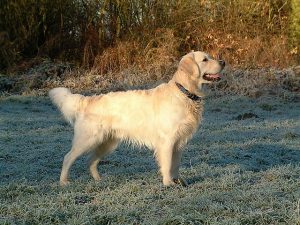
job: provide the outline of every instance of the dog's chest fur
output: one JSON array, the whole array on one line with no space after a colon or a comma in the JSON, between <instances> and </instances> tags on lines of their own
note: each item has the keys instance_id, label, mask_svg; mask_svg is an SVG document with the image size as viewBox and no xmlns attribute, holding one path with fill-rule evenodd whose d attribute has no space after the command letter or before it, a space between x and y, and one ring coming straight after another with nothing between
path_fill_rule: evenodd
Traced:
<instances>
[{"instance_id":1,"label":"dog's chest fur","mask_svg":"<svg viewBox=\"0 0 300 225\"><path fill-rule=\"evenodd\" d=\"M203 103L201 102L194 102L188 101L185 109L187 113L186 112L186 117L181 120L182 121L178 121L179 125L178 127L177 136L179 139L179 147L183 147L186 143L188 141L192 138L193 135L197 130L201 121L202 117L203 107Z\"/></svg>"}]
</instances>

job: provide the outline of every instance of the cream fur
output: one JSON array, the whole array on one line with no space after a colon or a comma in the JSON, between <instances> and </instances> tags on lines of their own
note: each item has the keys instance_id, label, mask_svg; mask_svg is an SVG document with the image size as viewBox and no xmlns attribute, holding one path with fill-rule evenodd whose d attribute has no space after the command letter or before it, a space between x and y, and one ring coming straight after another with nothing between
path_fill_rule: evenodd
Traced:
<instances>
[{"instance_id":1,"label":"cream fur","mask_svg":"<svg viewBox=\"0 0 300 225\"><path fill-rule=\"evenodd\" d=\"M77 158L84 153L88 153L91 155L90 164L90 170L91 174L95 180L99 180L100 176L97 170L97 165L101 158L115 149L120 141L127 141L153 149L163 178L163 185L169 185L174 184L174 179L178 179L179 166L183 147L196 131L201 119L202 107L202 102L197 102L193 101L180 91L175 82L179 83L192 93L202 96L201 89L201 84L207 82L202 78L205 73L219 73L223 68L218 61L211 59L204 52L192 52L183 57L179 64L178 70L170 81L150 90L140 90L121 92L113 92L103 95L93 96L89 97L77 94L72 94L67 88L58 88L52 89L49 93L50 97L60 110L64 116L74 127L74 137L71 150L64 159L60 180L61 185L68 184L68 176L70 167ZM203 62L204 56L209 58L208 62Z\"/></svg>"}]
</instances>

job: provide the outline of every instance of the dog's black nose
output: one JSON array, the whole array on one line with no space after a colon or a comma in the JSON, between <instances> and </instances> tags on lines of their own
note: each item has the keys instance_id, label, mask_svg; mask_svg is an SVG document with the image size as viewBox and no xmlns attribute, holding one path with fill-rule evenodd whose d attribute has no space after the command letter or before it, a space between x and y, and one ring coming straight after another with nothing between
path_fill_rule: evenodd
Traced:
<instances>
[{"instance_id":1,"label":"dog's black nose","mask_svg":"<svg viewBox=\"0 0 300 225\"><path fill-rule=\"evenodd\" d=\"M225 61L223 60L219 60L220 65L223 67L225 67Z\"/></svg>"}]
</instances>

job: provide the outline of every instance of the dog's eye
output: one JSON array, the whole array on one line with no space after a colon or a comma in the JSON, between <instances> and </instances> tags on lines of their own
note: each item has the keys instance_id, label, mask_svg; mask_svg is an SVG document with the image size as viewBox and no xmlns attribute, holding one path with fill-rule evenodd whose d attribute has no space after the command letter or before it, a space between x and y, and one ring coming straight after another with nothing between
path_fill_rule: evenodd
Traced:
<instances>
[{"instance_id":1,"label":"dog's eye","mask_svg":"<svg viewBox=\"0 0 300 225\"><path fill-rule=\"evenodd\" d=\"M206 58L204 58L203 61L204 62L208 61L208 59Z\"/></svg>"}]
</instances>

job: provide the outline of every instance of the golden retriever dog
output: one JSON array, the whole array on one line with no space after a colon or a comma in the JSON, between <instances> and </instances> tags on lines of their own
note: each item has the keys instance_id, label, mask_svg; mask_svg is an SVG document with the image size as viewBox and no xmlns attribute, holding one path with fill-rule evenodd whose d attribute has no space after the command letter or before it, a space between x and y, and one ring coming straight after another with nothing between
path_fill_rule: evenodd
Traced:
<instances>
[{"instance_id":1,"label":"golden retriever dog","mask_svg":"<svg viewBox=\"0 0 300 225\"><path fill-rule=\"evenodd\" d=\"M92 176L97 182L101 178L97 170L97 165L102 158L116 149L120 141L125 140L135 144L146 146L154 151L154 154L161 172L164 185L168 186L177 183L182 183L179 177L179 167L183 148L196 131L200 122L203 109L202 94L201 89L203 83L210 83L220 79L220 73L225 65L225 61L212 59L209 55L203 52L198 51L189 53L182 58L173 77L168 83L164 83L152 89L146 90L131 90L123 92L111 92L107 94L92 96L85 96L78 94L72 94L67 88L55 88L49 91L50 98L62 113L66 120L74 126L74 136L71 150L65 155L60 178L60 185L69 184L68 177L70 167L78 157L85 153L90 154L89 169Z\"/></svg>"}]
</instances>

